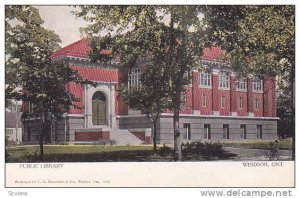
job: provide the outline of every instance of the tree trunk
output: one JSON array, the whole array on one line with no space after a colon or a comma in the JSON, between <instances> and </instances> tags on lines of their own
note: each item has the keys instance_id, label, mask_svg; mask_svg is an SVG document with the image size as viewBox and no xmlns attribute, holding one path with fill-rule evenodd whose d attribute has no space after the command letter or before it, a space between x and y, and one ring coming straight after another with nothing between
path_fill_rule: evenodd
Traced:
<instances>
[{"instance_id":1,"label":"tree trunk","mask_svg":"<svg viewBox=\"0 0 300 198\"><path fill-rule=\"evenodd\" d=\"M176 108L174 111L173 119L174 135L174 161L180 161L182 160L180 144L180 137L179 120L179 108Z\"/></svg>"},{"instance_id":2,"label":"tree trunk","mask_svg":"<svg viewBox=\"0 0 300 198\"><path fill-rule=\"evenodd\" d=\"M41 116L42 128L40 132L40 136L39 140L41 141L39 141L40 147L40 156L39 154L40 161L43 161L44 153L43 145L44 143L44 136L47 131L49 122L48 121L47 117L47 113L45 113Z\"/></svg>"},{"instance_id":3,"label":"tree trunk","mask_svg":"<svg viewBox=\"0 0 300 198\"><path fill-rule=\"evenodd\" d=\"M43 159L43 155L44 153L43 148L43 144L44 134L46 127L44 122L42 123L43 127L42 125L42 130L40 132L39 144L40 146L40 151L39 158L41 162Z\"/></svg>"},{"instance_id":4,"label":"tree trunk","mask_svg":"<svg viewBox=\"0 0 300 198\"><path fill-rule=\"evenodd\" d=\"M156 135L157 128L157 124L156 121L158 120L154 120L153 123L153 151L154 157L156 155L157 151Z\"/></svg>"}]
</instances>

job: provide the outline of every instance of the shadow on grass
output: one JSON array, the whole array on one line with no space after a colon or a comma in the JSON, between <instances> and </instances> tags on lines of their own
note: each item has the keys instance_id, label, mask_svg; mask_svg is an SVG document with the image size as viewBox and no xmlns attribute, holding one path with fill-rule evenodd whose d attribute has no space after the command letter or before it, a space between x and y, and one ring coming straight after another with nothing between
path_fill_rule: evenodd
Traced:
<instances>
[{"instance_id":1,"label":"shadow on grass","mask_svg":"<svg viewBox=\"0 0 300 198\"><path fill-rule=\"evenodd\" d=\"M134 151L130 150L130 151L125 150L123 151L100 152L98 153L70 153L50 154L46 154L43 161L39 161L38 155L25 155L19 158L15 159L8 159L7 163L22 162L80 162L169 162L173 160L172 155L164 156L159 155L153 156L153 150L138 150ZM183 161L197 161L218 160L222 160L231 159L237 155L228 152L224 152L222 156L210 158L204 157L191 156L187 156Z\"/></svg>"}]
</instances>

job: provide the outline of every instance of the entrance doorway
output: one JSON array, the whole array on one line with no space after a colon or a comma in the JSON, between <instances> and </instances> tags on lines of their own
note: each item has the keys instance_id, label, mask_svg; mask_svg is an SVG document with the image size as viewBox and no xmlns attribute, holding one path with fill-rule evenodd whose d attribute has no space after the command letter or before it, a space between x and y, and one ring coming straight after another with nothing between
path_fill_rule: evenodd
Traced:
<instances>
[{"instance_id":1,"label":"entrance doorway","mask_svg":"<svg viewBox=\"0 0 300 198\"><path fill-rule=\"evenodd\" d=\"M102 92L98 91L96 92L95 92L92 98L92 119L93 125L105 125L107 124L106 107L106 98L104 94Z\"/></svg>"}]
</instances>

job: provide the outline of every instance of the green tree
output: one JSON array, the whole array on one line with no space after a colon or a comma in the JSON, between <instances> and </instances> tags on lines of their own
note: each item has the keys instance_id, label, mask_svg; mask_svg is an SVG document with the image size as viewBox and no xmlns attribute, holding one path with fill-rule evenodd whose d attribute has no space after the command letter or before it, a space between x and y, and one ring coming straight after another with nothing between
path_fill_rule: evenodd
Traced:
<instances>
[{"instance_id":1,"label":"green tree","mask_svg":"<svg viewBox=\"0 0 300 198\"><path fill-rule=\"evenodd\" d=\"M6 44L6 60L6 98L12 98L22 100L25 104L30 103L33 111L28 111L23 113L23 118L35 117L39 119L41 123L40 138L40 158L43 159L43 151L44 137L49 131L51 121L60 118L62 114L68 110L77 99L65 89L65 84L69 82L82 82L81 77L66 64L60 61L52 61L50 57L52 53L59 49L59 45L60 39L54 32L46 29L42 26L43 20L41 19L37 9L31 6L5 6ZM17 92L15 88L21 88L22 92Z\"/></svg>"},{"instance_id":2,"label":"green tree","mask_svg":"<svg viewBox=\"0 0 300 198\"><path fill-rule=\"evenodd\" d=\"M80 10L75 12L76 16L81 17L91 23L83 32L91 38L111 35L113 39L107 46L112 52L112 57L121 57L120 65L123 67L134 67L140 59L147 58L148 64L155 66L158 72L160 71L163 78L162 84L167 87L166 92L171 101L171 108L173 112L174 140L174 161L181 160L179 121L179 115L181 100L181 93L185 91L184 88L188 82L184 74L189 71L194 67L200 65L200 57L202 50L200 45L203 35L200 11L202 6L152 6L80 6ZM154 62L160 64L152 64Z\"/></svg>"},{"instance_id":3,"label":"green tree","mask_svg":"<svg viewBox=\"0 0 300 198\"><path fill-rule=\"evenodd\" d=\"M241 73L257 73L266 76L281 77L284 75L288 82L289 86L285 87L290 90L285 93L290 93L290 99L294 100L295 61L295 6L289 5L271 5L267 6L207 6L204 10L204 20L207 28L209 39L218 43L222 48L226 50L226 56L231 63L232 68ZM292 101L290 104L291 113L292 137L295 137L295 108ZM283 102L278 105L285 104Z\"/></svg>"},{"instance_id":4,"label":"green tree","mask_svg":"<svg viewBox=\"0 0 300 198\"><path fill-rule=\"evenodd\" d=\"M141 76L141 87L137 88L133 87L132 88L124 87L121 90L121 94L122 98L126 101L129 107L136 110L140 110L148 116L151 120L153 124L153 152L155 156L157 149L157 142L156 138L157 134L157 122L161 114L165 109L170 108L170 99L167 93L167 86L162 82L166 81L163 79L164 77L161 72L158 68L157 63L152 62L151 64L148 64Z\"/></svg>"}]
</instances>

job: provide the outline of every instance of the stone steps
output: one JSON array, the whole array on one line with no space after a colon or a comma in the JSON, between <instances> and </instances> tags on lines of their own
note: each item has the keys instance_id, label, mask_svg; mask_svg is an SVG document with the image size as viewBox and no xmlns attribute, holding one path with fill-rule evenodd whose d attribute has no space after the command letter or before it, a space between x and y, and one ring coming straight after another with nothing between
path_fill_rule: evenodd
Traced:
<instances>
[{"instance_id":1,"label":"stone steps","mask_svg":"<svg viewBox=\"0 0 300 198\"><path fill-rule=\"evenodd\" d=\"M143 142L138 138L127 130L124 130L119 129L115 130L111 130L110 133L110 140L114 140L117 146L118 145L141 145Z\"/></svg>"}]
</instances>

